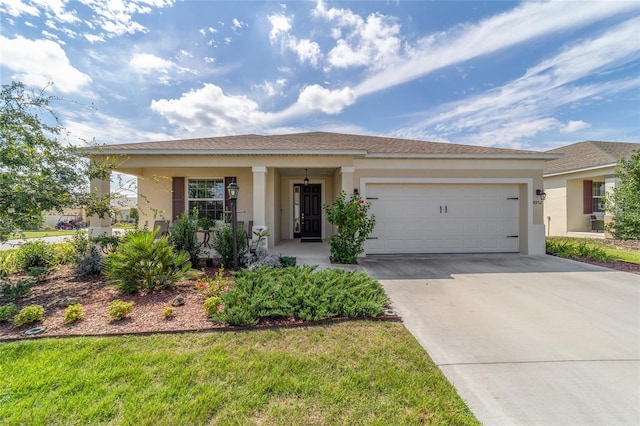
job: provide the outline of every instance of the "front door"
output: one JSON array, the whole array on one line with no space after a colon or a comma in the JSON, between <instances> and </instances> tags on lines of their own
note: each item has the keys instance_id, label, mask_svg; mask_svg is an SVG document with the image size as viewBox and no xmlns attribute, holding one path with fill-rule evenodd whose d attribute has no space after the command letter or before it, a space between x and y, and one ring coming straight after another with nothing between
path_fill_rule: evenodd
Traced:
<instances>
[{"instance_id":1,"label":"front door","mask_svg":"<svg viewBox=\"0 0 640 426\"><path fill-rule=\"evenodd\" d=\"M321 230L322 218L321 189L321 184L307 184L309 185L296 184L294 187L294 238L320 238L322 234Z\"/></svg>"}]
</instances>

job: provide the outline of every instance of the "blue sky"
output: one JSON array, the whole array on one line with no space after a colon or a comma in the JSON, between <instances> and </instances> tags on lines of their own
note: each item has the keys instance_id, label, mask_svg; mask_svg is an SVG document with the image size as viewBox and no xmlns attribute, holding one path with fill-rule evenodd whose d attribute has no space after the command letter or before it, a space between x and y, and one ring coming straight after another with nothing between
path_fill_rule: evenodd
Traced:
<instances>
[{"instance_id":1,"label":"blue sky","mask_svg":"<svg viewBox=\"0 0 640 426\"><path fill-rule=\"evenodd\" d=\"M620 1L560 1L538 2L487 1L320 1L258 2L254 1L92 0L0 0L0 80L3 85L17 79L37 89L54 82L47 92L65 99L53 105L76 145L83 139L105 144L256 133L263 134L315 131L329 131L522 149L545 150L584 140L640 141L640 3Z\"/></svg>"}]
</instances>

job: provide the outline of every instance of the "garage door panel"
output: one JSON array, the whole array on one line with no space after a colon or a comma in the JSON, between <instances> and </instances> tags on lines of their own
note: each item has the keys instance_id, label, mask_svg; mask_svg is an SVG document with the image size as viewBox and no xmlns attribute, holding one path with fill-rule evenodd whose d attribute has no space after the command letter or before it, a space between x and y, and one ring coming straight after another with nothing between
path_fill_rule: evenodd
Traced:
<instances>
[{"instance_id":1,"label":"garage door panel","mask_svg":"<svg viewBox=\"0 0 640 426\"><path fill-rule=\"evenodd\" d=\"M367 197L372 204L371 213L376 216L376 227L372 235L377 239L369 240L365 248L366 253L410 253L519 252L519 238L508 238L518 236L519 218L518 185L509 185L403 184L368 184L366 190Z\"/></svg>"}]
</instances>

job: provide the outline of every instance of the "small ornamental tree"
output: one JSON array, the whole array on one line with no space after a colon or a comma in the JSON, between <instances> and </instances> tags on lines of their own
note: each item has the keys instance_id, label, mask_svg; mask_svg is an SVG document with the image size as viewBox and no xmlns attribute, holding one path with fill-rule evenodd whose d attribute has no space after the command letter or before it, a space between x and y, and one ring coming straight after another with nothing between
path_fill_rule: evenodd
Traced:
<instances>
[{"instance_id":1,"label":"small ornamental tree","mask_svg":"<svg viewBox=\"0 0 640 426\"><path fill-rule=\"evenodd\" d=\"M613 215L612 222L608 225L608 229L615 238L623 240L635 240L640 239L640 150L636 150L628 159L622 159L616 174L618 182L612 193L608 194L605 203L606 210L611 211Z\"/></svg>"},{"instance_id":2,"label":"small ornamental tree","mask_svg":"<svg viewBox=\"0 0 640 426\"><path fill-rule=\"evenodd\" d=\"M374 229L375 223L375 215L368 216L368 212L371 206L370 203L366 203L359 195L354 193L348 202L346 199L346 195L343 190L332 205L327 204L323 205L327 220L331 223L336 226L337 233L329 237L331 260L338 263L347 264L352 264L357 263L357 256L364 251L364 242Z\"/></svg>"}]
</instances>

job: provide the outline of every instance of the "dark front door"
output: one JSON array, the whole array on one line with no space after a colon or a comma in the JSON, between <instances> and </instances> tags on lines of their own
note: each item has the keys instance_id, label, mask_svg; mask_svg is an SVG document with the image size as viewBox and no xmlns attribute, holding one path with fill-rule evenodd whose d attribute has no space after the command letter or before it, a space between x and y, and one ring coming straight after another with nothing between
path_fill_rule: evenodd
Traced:
<instances>
[{"instance_id":1,"label":"dark front door","mask_svg":"<svg viewBox=\"0 0 640 426\"><path fill-rule=\"evenodd\" d=\"M295 232L294 237L299 238L320 238L322 234L321 230L322 216L321 193L321 184L310 184L308 185L296 185L297 189L293 189L300 192L300 232Z\"/></svg>"}]
</instances>

